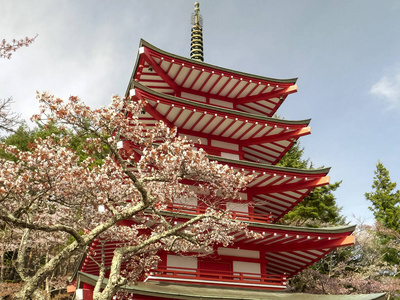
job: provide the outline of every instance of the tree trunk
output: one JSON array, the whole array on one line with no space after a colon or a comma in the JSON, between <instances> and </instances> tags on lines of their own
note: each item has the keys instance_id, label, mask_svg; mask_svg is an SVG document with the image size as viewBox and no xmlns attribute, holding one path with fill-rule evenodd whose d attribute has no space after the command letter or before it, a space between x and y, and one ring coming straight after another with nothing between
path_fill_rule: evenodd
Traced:
<instances>
[{"instance_id":1,"label":"tree trunk","mask_svg":"<svg viewBox=\"0 0 400 300\"><path fill-rule=\"evenodd\" d=\"M115 250L112 262L109 279L107 284L103 291L104 292L98 292L94 293L93 298L93 300L111 300L120 287L126 283L126 279L122 276L120 274L121 263L123 258L123 255L121 251Z\"/></svg>"},{"instance_id":2,"label":"tree trunk","mask_svg":"<svg viewBox=\"0 0 400 300\"><path fill-rule=\"evenodd\" d=\"M3 249L1 253L1 262L0 269L1 267L0 272L0 282L4 282L4 275L5 269L4 258L5 256L4 247L2 247Z\"/></svg>"},{"instance_id":3,"label":"tree trunk","mask_svg":"<svg viewBox=\"0 0 400 300\"><path fill-rule=\"evenodd\" d=\"M65 248L57 255L48 262L43 266L32 276L25 281L24 285L20 291L15 295L14 300L29 300L31 299L41 283L45 280L47 276L55 270L59 264L68 259L78 251L85 251L86 246L79 245L76 241L71 244Z\"/></svg>"},{"instance_id":4,"label":"tree trunk","mask_svg":"<svg viewBox=\"0 0 400 300\"><path fill-rule=\"evenodd\" d=\"M50 291L50 284L49 279L50 278L46 277L45 282L45 294L46 300L50 300L51 296ZM48 263L49 259L49 255L47 251L46 256L46 263Z\"/></svg>"}]
</instances>

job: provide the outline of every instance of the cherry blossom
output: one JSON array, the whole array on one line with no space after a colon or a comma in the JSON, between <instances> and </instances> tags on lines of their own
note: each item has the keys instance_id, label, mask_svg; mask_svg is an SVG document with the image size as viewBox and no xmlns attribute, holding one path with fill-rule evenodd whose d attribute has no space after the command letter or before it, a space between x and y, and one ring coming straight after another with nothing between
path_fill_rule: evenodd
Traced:
<instances>
[{"instance_id":1,"label":"cherry blossom","mask_svg":"<svg viewBox=\"0 0 400 300\"><path fill-rule=\"evenodd\" d=\"M94 299L111 299L122 284L141 280L149 270L155 267L159 259L157 253L160 249L182 253L211 250L214 243L226 246L233 242L233 232L242 231L249 236L257 234L249 232L244 224L231 218L230 213L221 209L221 204L230 199L240 201L239 191L243 191L252 177L241 174L228 167L209 160L203 150L195 150L189 141L177 136L176 129L170 128L161 122L151 127L140 123L138 117L145 104L113 95L110 106L97 109L88 108L78 97L72 96L66 102L46 92L37 93L37 98L40 103L40 113L31 118L46 125L56 122L60 127L73 129L77 134L86 137L82 146L87 156L83 160L70 145L70 138L54 136L37 140L30 147L30 151L25 152L1 143L0 148L14 156L15 160L0 159L0 221L18 233L19 243L12 246L19 251L17 270L25 284L16 299L26 299L38 294L40 283L51 276L59 265L84 251L95 241L103 245L112 242L119 242L110 265L104 264L104 254L101 260L96 260L99 266L99 280L94 292ZM165 214L166 206L183 199L190 199L207 204L205 213L177 221L177 216ZM24 270L24 256L28 252L27 244L48 250L48 262L37 269L33 275ZM106 272L110 272L110 279L104 290L99 289ZM130 226L119 226L120 222L128 220ZM102 158L101 164L94 163L97 156ZM94 253L88 253L88 257L95 257ZM127 268L120 268L125 263ZM124 148L120 147L122 141Z\"/></svg>"},{"instance_id":2,"label":"cherry blossom","mask_svg":"<svg viewBox=\"0 0 400 300\"><path fill-rule=\"evenodd\" d=\"M0 58L3 58L10 59L13 53L17 50L22 47L27 47L32 43L33 43L37 36L37 34L35 37L31 38L26 37L26 38L18 40L14 39L10 42L7 42L4 38L0 43Z\"/></svg>"}]
</instances>

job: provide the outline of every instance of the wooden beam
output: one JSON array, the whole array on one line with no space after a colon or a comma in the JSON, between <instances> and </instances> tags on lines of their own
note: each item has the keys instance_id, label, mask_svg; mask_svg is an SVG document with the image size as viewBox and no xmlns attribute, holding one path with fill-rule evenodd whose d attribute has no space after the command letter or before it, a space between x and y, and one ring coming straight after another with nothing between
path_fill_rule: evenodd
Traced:
<instances>
[{"instance_id":1,"label":"wooden beam","mask_svg":"<svg viewBox=\"0 0 400 300\"><path fill-rule=\"evenodd\" d=\"M153 69L176 93L179 91L179 87L168 75L154 60L150 53L149 48L148 50L145 46L144 49L144 53L143 53L145 61L150 65Z\"/></svg>"},{"instance_id":2,"label":"wooden beam","mask_svg":"<svg viewBox=\"0 0 400 300\"><path fill-rule=\"evenodd\" d=\"M325 176L320 178L312 180L298 182L296 183L281 185L272 186L270 185L263 187L247 187L247 190L253 194L253 195L262 194L280 193L282 192L298 190L306 189L310 189L321 186L329 184L329 180L330 178L329 176Z\"/></svg>"},{"instance_id":3,"label":"wooden beam","mask_svg":"<svg viewBox=\"0 0 400 300\"><path fill-rule=\"evenodd\" d=\"M329 249L340 247L353 245L355 240L354 236L345 236L340 238L328 240L326 239L316 240L312 240L300 243L278 244L274 244L270 246L268 245L261 245L262 249L268 252L287 252L296 251L317 250L330 248Z\"/></svg>"},{"instance_id":4,"label":"wooden beam","mask_svg":"<svg viewBox=\"0 0 400 300\"><path fill-rule=\"evenodd\" d=\"M252 138L241 140L240 139L240 144L244 146L250 145L254 145L259 144L268 143L276 141L287 140L294 138L296 139L302 136L306 135L311 134L311 128L309 127L304 127L302 128L294 131L277 134L274 135L264 136L257 138Z\"/></svg>"},{"instance_id":5,"label":"wooden beam","mask_svg":"<svg viewBox=\"0 0 400 300\"><path fill-rule=\"evenodd\" d=\"M145 103L144 109L155 119L159 121L161 120L171 128L174 128L174 126L165 116L161 114L147 102L141 94L139 90L135 89L135 93L136 93L135 97L136 97Z\"/></svg>"},{"instance_id":6,"label":"wooden beam","mask_svg":"<svg viewBox=\"0 0 400 300\"><path fill-rule=\"evenodd\" d=\"M239 105L252 102L269 99L277 97L284 96L297 92L297 85L293 85L284 89L273 92L260 94L252 96L240 98L236 99L235 104Z\"/></svg>"}]
</instances>

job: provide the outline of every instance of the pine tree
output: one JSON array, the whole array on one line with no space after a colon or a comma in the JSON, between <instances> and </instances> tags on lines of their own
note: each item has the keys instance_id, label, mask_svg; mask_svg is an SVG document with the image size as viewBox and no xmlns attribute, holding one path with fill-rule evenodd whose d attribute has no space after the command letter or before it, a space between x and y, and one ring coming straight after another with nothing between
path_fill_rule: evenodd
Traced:
<instances>
[{"instance_id":1,"label":"pine tree","mask_svg":"<svg viewBox=\"0 0 400 300\"><path fill-rule=\"evenodd\" d=\"M373 203L369 208L373 213L376 220L386 227L395 231L400 232L400 191L396 190L396 183L391 181L389 174L389 172L379 160L376 166L375 175L372 187L374 190L369 193L365 193L365 198Z\"/></svg>"},{"instance_id":2,"label":"pine tree","mask_svg":"<svg viewBox=\"0 0 400 300\"><path fill-rule=\"evenodd\" d=\"M341 225L345 223L345 218L340 213L341 208L337 206L336 199L333 193L339 186L341 182L337 182L325 186L314 189L304 200L285 216L283 222L293 224L300 226L305 225L313 227L317 227L327 225ZM313 164L307 159L303 159L304 148L301 148L299 143L295 143L292 148L288 151L278 164L280 166L295 168L309 169L313 169Z\"/></svg>"},{"instance_id":3,"label":"pine tree","mask_svg":"<svg viewBox=\"0 0 400 300\"><path fill-rule=\"evenodd\" d=\"M326 225L330 226L335 225L343 225L345 222L345 218L340 213L341 209L337 206L336 199L333 193L339 186L341 182L337 182L332 184L314 189L303 201L285 216L285 220L289 221L298 225L305 225L314 227L318 227Z\"/></svg>"}]
</instances>

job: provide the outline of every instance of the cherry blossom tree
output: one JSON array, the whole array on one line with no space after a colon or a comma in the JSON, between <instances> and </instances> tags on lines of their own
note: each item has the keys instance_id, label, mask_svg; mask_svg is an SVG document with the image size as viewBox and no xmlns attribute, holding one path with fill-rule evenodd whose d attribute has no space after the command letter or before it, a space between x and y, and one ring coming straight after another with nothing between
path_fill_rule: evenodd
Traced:
<instances>
[{"instance_id":1,"label":"cherry blossom tree","mask_svg":"<svg viewBox=\"0 0 400 300\"><path fill-rule=\"evenodd\" d=\"M337 249L325 258L321 260L312 267L303 271L292 278L288 289L295 292L303 292L317 294L362 294L387 292L387 299L399 299L400 295L400 282L398 265L393 265L385 261L385 255L388 249L386 244L381 243L381 235L390 235L399 240L400 234L393 230L386 228L378 222L373 225L360 224L354 233L356 240L355 245L345 248ZM390 246L399 253L400 251L400 245L393 239Z\"/></svg>"},{"instance_id":2,"label":"cherry blossom tree","mask_svg":"<svg viewBox=\"0 0 400 300\"><path fill-rule=\"evenodd\" d=\"M3 58L10 59L13 53L17 50L22 47L27 47L32 43L33 43L37 36L37 34L35 37L31 38L27 37L23 39L18 40L14 39L10 42L8 42L4 39L1 41L0 46L0 58Z\"/></svg>"},{"instance_id":3,"label":"cherry blossom tree","mask_svg":"<svg viewBox=\"0 0 400 300\"><path fill-rule=\"evenodd\" d=\"M154 267L158 261L157 252L161 249L182 253L211 249L214 244L228 245L233 239L232 232L243 231L248 235L257 236L248 231L243 223L232 219L229 212L219 209L219 204L228 199L240 199L239 193L252 178L236 172L231 168L208 160L203 150L195 150L187 140L177 136L176 130L168 127L161 122L151 128L142 124L137 119L145 104L115 96L108 107L92 110L75 97L71 97L65 102L47 93L38 93L37 97L41 105L41 112L31 119L46 124L59 123L61 127L72 129L83 138L83 151L87 154L84 158L71 148L69 137L50 136L32 143L28 152L4 144L0 146L8 154L14 156L14 160L0 159L0 221L19 233L18 255L16 269L24 284L15 299L41 298L40 286L63 263L75 255L85 252L87 248L95 239L104 244L113 241L119 243L113 255L111 266L106 265L103 260L99 263L99 280L94 291L94 299L111 299L122 285L139 280L145 272ZM205 213L177 222L173 215L163 213L169 204L183 199L194 199L207 205ZM49 259L29 272L25 267L28 254L33 246L41 247ZM101 285L106 273L110 273L108 282L104 289ZM121 141L130 145L129 149L120 149ZM117 226L126 220L130 221L129 226ZM94 162L99 156L103 159L100 164ZM123 270L121 264L127 264Z\"/></svg>"}]
</instances>

